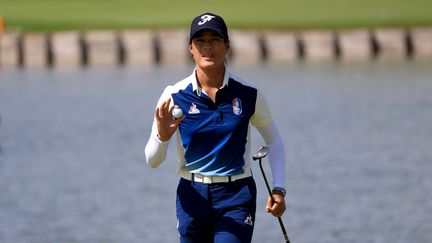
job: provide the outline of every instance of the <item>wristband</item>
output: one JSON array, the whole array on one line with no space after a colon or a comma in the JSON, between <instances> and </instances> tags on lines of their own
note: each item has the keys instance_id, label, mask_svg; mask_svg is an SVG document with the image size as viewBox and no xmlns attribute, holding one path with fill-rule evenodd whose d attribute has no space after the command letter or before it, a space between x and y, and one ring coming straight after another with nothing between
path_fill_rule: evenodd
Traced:
<instances>
[{"instance_id":1,"label":"wristband","mask_svg":"<svg viewBox=\"0 0 432 243\"><path fill-rule=\"evenodd\" d=\"M283 197L287 196L286 195L286 190L283 188L279 187L275 187L274 189L273 187L272 194L277 194Z\"/></svg>"}]
</instances>

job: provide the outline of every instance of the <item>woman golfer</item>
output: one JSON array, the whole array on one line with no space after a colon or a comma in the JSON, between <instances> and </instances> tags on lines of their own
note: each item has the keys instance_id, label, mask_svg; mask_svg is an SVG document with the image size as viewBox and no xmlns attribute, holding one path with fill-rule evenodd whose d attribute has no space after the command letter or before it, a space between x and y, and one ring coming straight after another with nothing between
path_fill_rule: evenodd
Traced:
<instances>
[{"instance_id":1,"label":"woman golfer","mask_svg":"<svg viewBox=\"0 0 432 243\"><path fill-rule=\"evenodd\" d=\"M266 206L266 211L277 217L285 212L285 195L284 182L285 160L284 146L262 93L256 88L237 77L230 74L224 64L230 45L226 24L220 16L210 13L205 13L194 18L190 26L189 50L195 62L195 68L190 76L166 88L159 99L155 112L155 116L150 137L145 149L146 161L154 168L165 160L169 140L176 132L179 164L178 173L181 177L178 185L176 204L180 242L219 243L251 242L255 220L256 204L256 186L250 169L250 125L254 126L262 136L270 150L269 158L273 179L273 201L269 196Z\"/></svg>"}]
</instances>

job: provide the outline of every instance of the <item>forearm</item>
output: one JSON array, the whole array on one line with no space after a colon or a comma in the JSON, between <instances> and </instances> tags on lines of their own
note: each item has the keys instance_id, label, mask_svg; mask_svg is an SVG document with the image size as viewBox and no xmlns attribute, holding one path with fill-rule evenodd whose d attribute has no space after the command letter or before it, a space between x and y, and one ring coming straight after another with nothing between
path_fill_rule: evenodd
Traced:
<instances>
[{"instance_id":1,"label":"forearm","mask_svg":"<svg viewBox=\"0 0 432 243\"><path fill-rule=\"evenodd\" d=\"M157 167L165 160L167 152L170 137L158 137L159 132L158 123L166 124L166 120L172 121L172 117L166 117L170 107L170 87L167 87L162 94L157 103L155 111L155 115L152 126L151 134L149 139L145 148L145 152L146 162L153 168ZM163 133L167 130L162 129ZM166 133L163 134L166 136Z\"/></svg>"},{"instance_id":2,"label":"forearm","mask_svg":"<svg viewBox=\"0 0 432 243\"><path fill-rule=\"evenodd\" d=\"M155 130L153 129L149 139L145 148L145 153L146 161L150 166L154 168L157 167L165 160L167 152L169 141L163 142L157 138L157 129Z\"/></svg>"},{"instance_id":3,"label":"forearm","mask_svg":"<svg viewBox=\"0 0 432 243\"><path fill-rule=\"evenodd\" d=\"M278 187L285 188L285 165L286 167L285 160L285 152L284 145L281 138L279 134L277 134L277 136L272 142L268 143L269 150L274 152L270 152L268 156L269 156L269 160L272 173L273 181L273 188Z\"/></svg>"},{"instance_id":4,"label":"forearm","mask_svg":"<svg viewBox=\"0 0 432 243\"><path fill-rule=\"evenodd\" d=\"M285 188L285 161L286 159L285 154L285 150L283 142L277 128L273 122L264 127L257 128L269 148L268 160L269 160L272 176L273 187L280 187Z\"/></svg>"}]
</instances>

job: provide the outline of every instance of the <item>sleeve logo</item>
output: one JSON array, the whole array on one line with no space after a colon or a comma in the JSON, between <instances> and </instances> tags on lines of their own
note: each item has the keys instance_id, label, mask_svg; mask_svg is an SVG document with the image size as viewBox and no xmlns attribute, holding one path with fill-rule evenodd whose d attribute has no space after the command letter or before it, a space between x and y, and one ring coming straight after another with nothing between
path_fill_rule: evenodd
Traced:
<instances>
[{"instance_id":1,"label":"sleeve logo","mask_svg":"<svg viewBox=\"0 0 432 243\"><path fill-rule=\"evenodd\" d=\"M234 100L233 98L232 105L233 113L236 115L241 115L242 113L242 104L240 99L239 98L235 98Z\"/></svg>"}]
</instances>

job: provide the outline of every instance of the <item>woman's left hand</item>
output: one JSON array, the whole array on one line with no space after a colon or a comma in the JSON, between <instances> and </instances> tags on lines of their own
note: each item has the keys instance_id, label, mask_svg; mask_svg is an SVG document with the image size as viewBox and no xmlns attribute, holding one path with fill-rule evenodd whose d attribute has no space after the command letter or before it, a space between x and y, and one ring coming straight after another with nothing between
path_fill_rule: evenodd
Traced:
<instances>
[{"instance_id":1,"label":"woman's left hand","mask_svg":"<svg viewBox=\"0 0 432 243\"><path fill-rule=\"evenodd\" d=\"M283 196L282 196L278 194L274 193L272 194L273 198L269 196L267 200L266 211L266 212L270 213L274 216L277 217L281 217L285 211L286 209L285 201Z\"/></svg>"}]
</instances>

